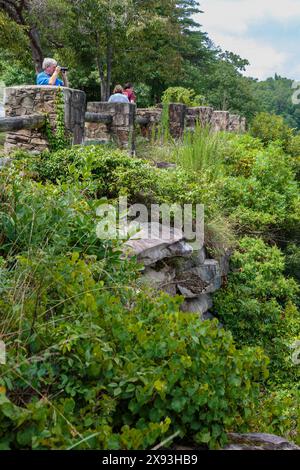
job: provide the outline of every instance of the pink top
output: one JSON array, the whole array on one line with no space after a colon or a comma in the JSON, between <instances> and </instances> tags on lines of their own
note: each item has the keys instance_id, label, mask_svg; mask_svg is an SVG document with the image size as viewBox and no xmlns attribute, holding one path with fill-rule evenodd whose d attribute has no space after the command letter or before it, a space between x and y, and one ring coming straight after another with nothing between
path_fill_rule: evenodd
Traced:
<instances>
[{"instance_id":1,"label":"pink top","mask_svg":"<svg viewBox=\"0 0 300 470\"><path fill-rule=\"evenodd\" d=\"M129 102L133 102L133 104L136 100L136 96L133 90L131 89L127 89L123 91L123 94L127 96L129 101Z\"/></svg>"}]
</instances>

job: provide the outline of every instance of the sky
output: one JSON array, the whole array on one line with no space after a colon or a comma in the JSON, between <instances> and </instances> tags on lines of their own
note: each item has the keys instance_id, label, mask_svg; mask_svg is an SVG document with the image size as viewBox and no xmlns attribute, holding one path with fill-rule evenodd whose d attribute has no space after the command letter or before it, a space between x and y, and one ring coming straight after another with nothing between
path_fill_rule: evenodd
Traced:
<instances>
[{"instance_id":1,"label":"sky","mask_svg":"<svg viewBox=\"0 0 300 470\"><path fill-rule=\"evenodd\" d=\"M272 76L276 73L285 77L300 81L300 0L199 0L200 7L205 13L196 15L196 19L202 26L202 30L206 32L215 45L238 54L249 61L250 65L246 70L246 75L262 80Z\"/></svg>"}]
</instances>

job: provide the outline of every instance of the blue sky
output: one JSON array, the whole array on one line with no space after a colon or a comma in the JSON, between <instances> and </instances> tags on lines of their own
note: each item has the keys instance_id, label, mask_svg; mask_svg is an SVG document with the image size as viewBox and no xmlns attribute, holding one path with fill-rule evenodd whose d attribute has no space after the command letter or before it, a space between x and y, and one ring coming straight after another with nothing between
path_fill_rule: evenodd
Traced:
<instances>
[{"instance_id":1,"label":"blue sky","mask_svg":"<svg viewBox=\"0 0 300 470\"><path fill-rule=\"evenodd\" d=\"M250 64L245 74L260 79L264 79L276 73L295 80L300 80L300 0L200 0L200 6L204 13L197 16L196 18L213 41L224 50L230 50L249 60Z\"/></svg>"}]
</instances>

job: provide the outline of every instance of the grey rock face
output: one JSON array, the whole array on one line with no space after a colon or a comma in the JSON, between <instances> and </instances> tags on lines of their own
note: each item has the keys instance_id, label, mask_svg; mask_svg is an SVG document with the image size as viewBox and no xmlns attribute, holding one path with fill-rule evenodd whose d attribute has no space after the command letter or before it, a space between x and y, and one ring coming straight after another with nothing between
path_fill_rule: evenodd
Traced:
<instances>
[{"instance_id":1,"label":"grey rock face","mask_svg":"<svg viewBox=\"0 0 300 470\"><path fill-rule=\"evenodd\" d=\"M199 285L202 283L205 287L203 293L213 293L221 287L222 281L220 266L217 260L206 259L203 264L191 269L189 272L192 278L199 280Z\"/></svg>"},{"instance_id":2,"label":"grey rock face","mask_svg":"<svg viewBox=\"0 0 300 470\"><path fill-rule=\"evenodd\" d=\"M192 252L192 248L183 239L183 235L182 231L173 228L170 232L166 231L165 236L163 231L164 227L159 224L141 224L141 230L139 231L124 244L124 253L130 256L137 256L138 260L144 263L145 266L150 266L163 259L178 256L189 256Z\"/></svg>"},{"instance_id":3,"label":"grey rock face","mask_svg":"<svg viewBox=\"0 0 300 470\"><path fill-rule=\"evenodd\" d=\"M138 260L144 264L145 268L141 281L158 290L163 290L171 295L181 294L185 299L181 311L199 313L200 319L213 319L212 315L207 313L212 306L211 294L221 287L222 275L227 269L227 265L223 259L221 268L219 261L207 259L204 247L195 250L185 241L183 231L176 229L168 229L159 224L151 223L140 224L140 230L135 234L124 244L123 249L124 256L137 256Z\"/></svg>"},{"instance_id":4,"label":"grey rock face","mask_svg":"<svg viewBox=\"0 0 300 470\"><path fill-rule=\"evenodd\" d=\"M198 297L194 299L185 301L181 308L183 312L198 313L201 317L211 308L212 308L213 303L211 298L208 294L203 294Z\"/></svg>"},{"instance_id":5,"label":"grey rock face","mask_svg":"<svg viewBox=\"0 0 300 470\"><path fill-rule=\"evenodd\" d=\"M158 271L148 266L143 273L142 280L145 283L158 290L163 290L171 295L176 295L176 286L174 282L175 276L175 270L166 265L164 268Z\"/></svg>"},{"instance_id":6,"label":"grey rock face","mask_svg":"<svg viewBox=\"0 0 300 470\"><path fill-rule=\"evenodd\" d=\"M300 447L291 442L288 441L282 437L270 434L260 433L239 434L235 433L229 433L228 436L230 441L228 445L223 450L300 450Z\"/></svg>"}]
</instances>

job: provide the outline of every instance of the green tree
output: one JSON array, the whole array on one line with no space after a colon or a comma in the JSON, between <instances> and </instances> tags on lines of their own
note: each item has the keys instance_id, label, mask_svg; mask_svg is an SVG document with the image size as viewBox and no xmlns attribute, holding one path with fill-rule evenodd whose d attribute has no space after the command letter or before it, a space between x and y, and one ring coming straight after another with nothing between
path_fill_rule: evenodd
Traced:
<instances>
[{"instance_id":1,"label":"green tree","mask_svg":"<svg viewBox=\"0 0 300 470\"><path fill-rule=\"evenodd\" d=\"M252 82L252 87L258 103L258 110L282 116L286 122L291 127L300 129L300 105L293 104L292 97L294 91L292 87L293 81L275 74L275 76L259 82L255 81Z\"/></svg>"},{"instance_id":2,"label":"green tree","mask_svg":"<svg viewBox=\"0 0 300 470\"><path fill-rule=\"evenodd\" d=\"M239 113L245 116L249 119L253 117L257 110L257 105L254 93L252 87L252 80L243 76L241 72L243 71L248 63L248 61L243 59L236 55L229 52L222 53L219 50L214 61L213 60L205 74L198 76L198 85L210 104L216 109L227 110L234 113Z\"/></svg>"},{"instance_id":3,"label":"green tree","mask_svg":"<svg viewBox=\"0 0 300 470\"><path fill-rule=\"evenodd\" d=\"M43 54L38 30L30 15L31 10L34 0L0 0L0 22L1 40L3 36L10 40L4 42L7 48L17 54L17 50L21 46L23 55L26 50L22 48L26 37L30 46L32 57L36 71L40 71L42 66ZM18 40L13 42L13 38Z\"/></svg>"}]
</instances>

